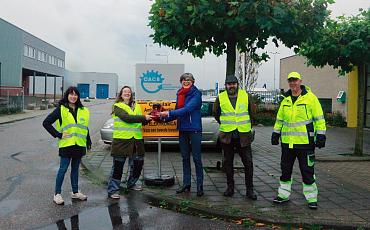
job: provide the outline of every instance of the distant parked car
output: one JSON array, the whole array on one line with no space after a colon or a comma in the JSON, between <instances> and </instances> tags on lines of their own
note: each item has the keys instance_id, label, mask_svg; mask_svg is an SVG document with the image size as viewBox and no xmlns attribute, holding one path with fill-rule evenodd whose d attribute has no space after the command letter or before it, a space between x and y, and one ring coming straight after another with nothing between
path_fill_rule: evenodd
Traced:
<instances>
[{"instance_id":1,"label":"distant parked car","mask_svg":"<svg viewBox=\"0 0 370 230\"><path fill-rule=\"evenodd\" d=\"M202 145L215 147L218 145L218 141L219 125L212 115L212 110L215 98L206 98L208 99L203 99L202 104L201 110L202 122ZM100 131L103 142L107 144L111 144L113 137L113 118L109 118L103 126ZM178 145L179 143L178 138L161 138L161 143L171 145ZM157 144L157 138L144 138L145 144Z\"/></svg>"}]
</instances>

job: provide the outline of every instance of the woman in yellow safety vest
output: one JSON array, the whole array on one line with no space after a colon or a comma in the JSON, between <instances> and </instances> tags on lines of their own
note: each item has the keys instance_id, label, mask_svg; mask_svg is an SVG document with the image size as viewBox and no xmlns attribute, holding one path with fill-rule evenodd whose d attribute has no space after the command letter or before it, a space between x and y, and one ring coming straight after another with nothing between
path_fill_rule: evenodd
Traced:
<instances>
[{"instance_id":1,"label":"woman in yellow safety vest","mask_svg":"<svg viewBox=\"0 0 370 230\"><path fill-rule=\"evenodd\" d=\"M119 193L124 164L128 156L129 159L130 173L127 183L127 188L140 191L142 187L136 184L140 176L143 165L145 151L141 128L142 124L146 124L152 119L152 115L142 115L140 105L133 100L132 91L129 86L124 86L121 90L113 106L112 112L112 116L114 120L113 127L113 139L111 151L111 155L113 158L113 164L107 190L109 198L115 199L119 199L120 197Z\"/></svg>"},{"instance_id":2,"label":"woman in yellow safety vest","mask_svg":"<svg viewBox=\"0 0 370 230\"><path fill-rule=\"evenodd\" d=\"M65 204L61 194L61 188L63 183L64 177L70 163L71 163L71 181L72 191L71 195L72 199L87 200L87 196L82 193L78 190L78 180L79 166L82 158L86 153L86 148L91 149L91 141L88 128L90 115L88 109L81 104L80 97L80 93L76 87L71 86L67 89L59 103L59 105L53 112L49 114L43 122L44 127L54 138L58 138L59 153L60 159L60 165L56 179L55 191L53 201L59 205ZM56 129L52 126L56 122Z\"/></svg>"}]
</instances>

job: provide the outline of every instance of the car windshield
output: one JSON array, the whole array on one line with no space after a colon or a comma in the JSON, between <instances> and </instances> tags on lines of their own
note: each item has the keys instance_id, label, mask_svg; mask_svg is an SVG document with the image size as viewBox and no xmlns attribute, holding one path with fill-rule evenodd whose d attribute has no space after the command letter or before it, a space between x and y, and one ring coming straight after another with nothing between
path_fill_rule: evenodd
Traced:
<instances>
[{"instance_id":1,"label":"car windshield","mask_svg":"<svg viewBox=\"0 0 370 230\"><path fill-rule=\"evenodd\" d=\"M213 102L202 102L201 112L201 116L203 117L207 117L212 116Z\"/></svg>"}]
</instances>

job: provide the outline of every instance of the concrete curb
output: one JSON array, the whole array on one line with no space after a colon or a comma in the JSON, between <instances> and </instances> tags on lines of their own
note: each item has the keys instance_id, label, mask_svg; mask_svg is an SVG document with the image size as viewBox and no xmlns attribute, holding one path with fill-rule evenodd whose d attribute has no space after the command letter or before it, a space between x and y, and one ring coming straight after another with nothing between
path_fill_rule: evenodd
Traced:
<instances>
[{"instance_id":1,"label":"concrete curb","mask_svg":"<svg viewBox=\"0 0 370 230\"><path fill-rule=\"evenodd\" d=\"M345 155L347 156L338 155L334 155L336 156L326 156L318 157L317 156L316 161L321 162L351 162L366 161L370 161L370 157L369 155L365 155L361 157L357 156L351 156Z\"/></svg>"}]
</instances>

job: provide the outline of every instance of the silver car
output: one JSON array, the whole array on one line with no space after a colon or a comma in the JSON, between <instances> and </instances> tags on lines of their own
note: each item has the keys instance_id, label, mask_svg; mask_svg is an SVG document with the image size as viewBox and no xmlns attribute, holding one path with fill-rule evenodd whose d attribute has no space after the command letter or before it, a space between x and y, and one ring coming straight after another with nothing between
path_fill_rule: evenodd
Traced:
<instances>
[{"instance_id":1,"label":"silver car","mask_svg":"<svg viewBox=\"0 0 370 230\"><path fill-rule=\"evenodd\" d=\"M218 141L219 125L212 115L212 110L215 98L210 98L206 99L203 99L202 104L201 110L202 122L202 145L206 146L215 147L218 145ZM113 125L113 118L107 120L100 131L103 142L107 144L111 144L113 137L113 129L112 131ZM178 138L161 138L161 144L178 145L179 143ZM158 138L144 138L145 144L154 144L158 143Z\"/></svg>"}]
</instances>

